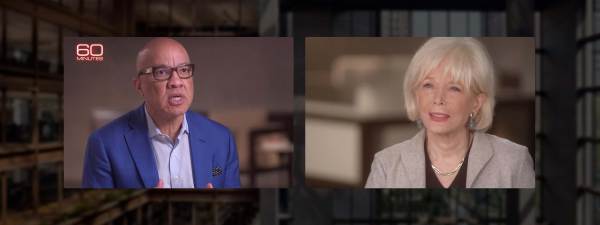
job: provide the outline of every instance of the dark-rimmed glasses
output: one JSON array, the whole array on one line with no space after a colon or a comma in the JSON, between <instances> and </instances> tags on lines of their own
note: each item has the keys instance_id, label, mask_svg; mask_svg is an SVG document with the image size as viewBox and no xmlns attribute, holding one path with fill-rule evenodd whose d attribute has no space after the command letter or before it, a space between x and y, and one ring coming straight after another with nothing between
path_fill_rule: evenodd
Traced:
<instances>
[{"instance_id":1,"label":"dark-rimmed glasses","mask_svg":"<svg viewBox=\"0 0 600 225\"><path fill-rule=\"evenodd\" d=\"M145 75L152 75L155 80L160 81L169 80L174 72L172 71L177 71L178 76L182 79L186 79L192 77L194 69L194 64L185 64L174 67L160 66L151 67L141 70L138 74L138 76Z\"/></svg>"}]
</instances>

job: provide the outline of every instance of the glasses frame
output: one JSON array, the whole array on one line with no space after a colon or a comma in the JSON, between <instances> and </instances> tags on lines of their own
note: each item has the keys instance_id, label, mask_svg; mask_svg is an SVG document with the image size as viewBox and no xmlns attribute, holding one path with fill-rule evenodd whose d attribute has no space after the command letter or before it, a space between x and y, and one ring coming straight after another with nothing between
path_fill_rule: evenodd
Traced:
<instances>
[{"instance_id":1,"label":"glasses frame","mask_svg":"<svg viewBox=\"0 0 600 225\"><path fill-rule=\"evenodd\" d=\"M189 64L184 64L176 66L177 67L160 66L156 66L150 67L143 69L138 73L138 77L144 75L152 75L152 76L155 80L160 81L170 80L173 75L173 72L182 67L186 66L190 66L191 70L191 75L188 77L183 77L182 78L181 73L177 72L179 78L182 79L187 79L193 77L195 66L194 64L188 63ZM157 79L155 72L155 70L160 69L166 69L164 68L170 69L170 71L169 76L165 79Z\"/></svg>"}]
</instances>

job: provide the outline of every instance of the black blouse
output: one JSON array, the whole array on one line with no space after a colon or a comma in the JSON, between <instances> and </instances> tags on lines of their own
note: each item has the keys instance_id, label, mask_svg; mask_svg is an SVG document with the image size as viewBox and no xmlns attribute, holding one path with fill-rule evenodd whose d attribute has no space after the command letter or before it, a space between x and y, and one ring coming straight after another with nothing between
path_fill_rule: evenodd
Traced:
<instances>
[{"instance_id":1,"label":"black blouse","mask_svg":"<svg viewBox=\"0 0 600 225\"><path fill-rule=\"evenodd\" d=\"M426 143L424 148L425 160L426 188L445 188L438 179L434 171L431 167L431 162L427 150ZM456 176L448 188L466 188L466 176L468 164L468 157L470 152L470 148L466 155L462 166L459 170Z\"/></svg>"}]
</instances>

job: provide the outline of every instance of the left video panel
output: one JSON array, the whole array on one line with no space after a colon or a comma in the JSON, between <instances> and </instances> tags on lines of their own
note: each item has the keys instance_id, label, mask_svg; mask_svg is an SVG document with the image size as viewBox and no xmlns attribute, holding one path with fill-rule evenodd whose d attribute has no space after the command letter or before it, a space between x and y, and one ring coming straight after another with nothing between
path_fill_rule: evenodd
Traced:
<instances>
[{"instance_id":1,"label":"left video panel","mask_svg":"<svg viewBox=\"0 0 600 225\"><path fill-rule=\"evenodd\" d=\"M104 37L76 38L63 39L64 83L64 188L267 188L288 187L292 181L293 129L293 43L291 38L223 38L187 37L174 38L156 37Z\"/></svg>"}]
</instances>

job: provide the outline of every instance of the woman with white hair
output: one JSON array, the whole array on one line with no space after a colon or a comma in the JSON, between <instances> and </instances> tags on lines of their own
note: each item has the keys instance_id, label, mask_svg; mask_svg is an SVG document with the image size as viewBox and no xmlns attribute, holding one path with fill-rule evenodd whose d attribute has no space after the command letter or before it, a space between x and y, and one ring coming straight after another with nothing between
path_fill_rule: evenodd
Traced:
<instances>
[{"instance_id":1,"label":"woman with white hair","mask_svg":"<svg viewBox=\"0 0 600 225\"><path fill-rule=\"evenodd\" d=\"M472 38L451 38L431 38L419 49L409 64L404 81L404 96L408 118L423 128L413 138L380 151L375 156L366 185L369 188L535 188L535 176L532 159L527 148L502 138L484 133L492 124L495 99L494 92L494 71L490 57L481 43Z\"/></svg>"}]
</instances>

